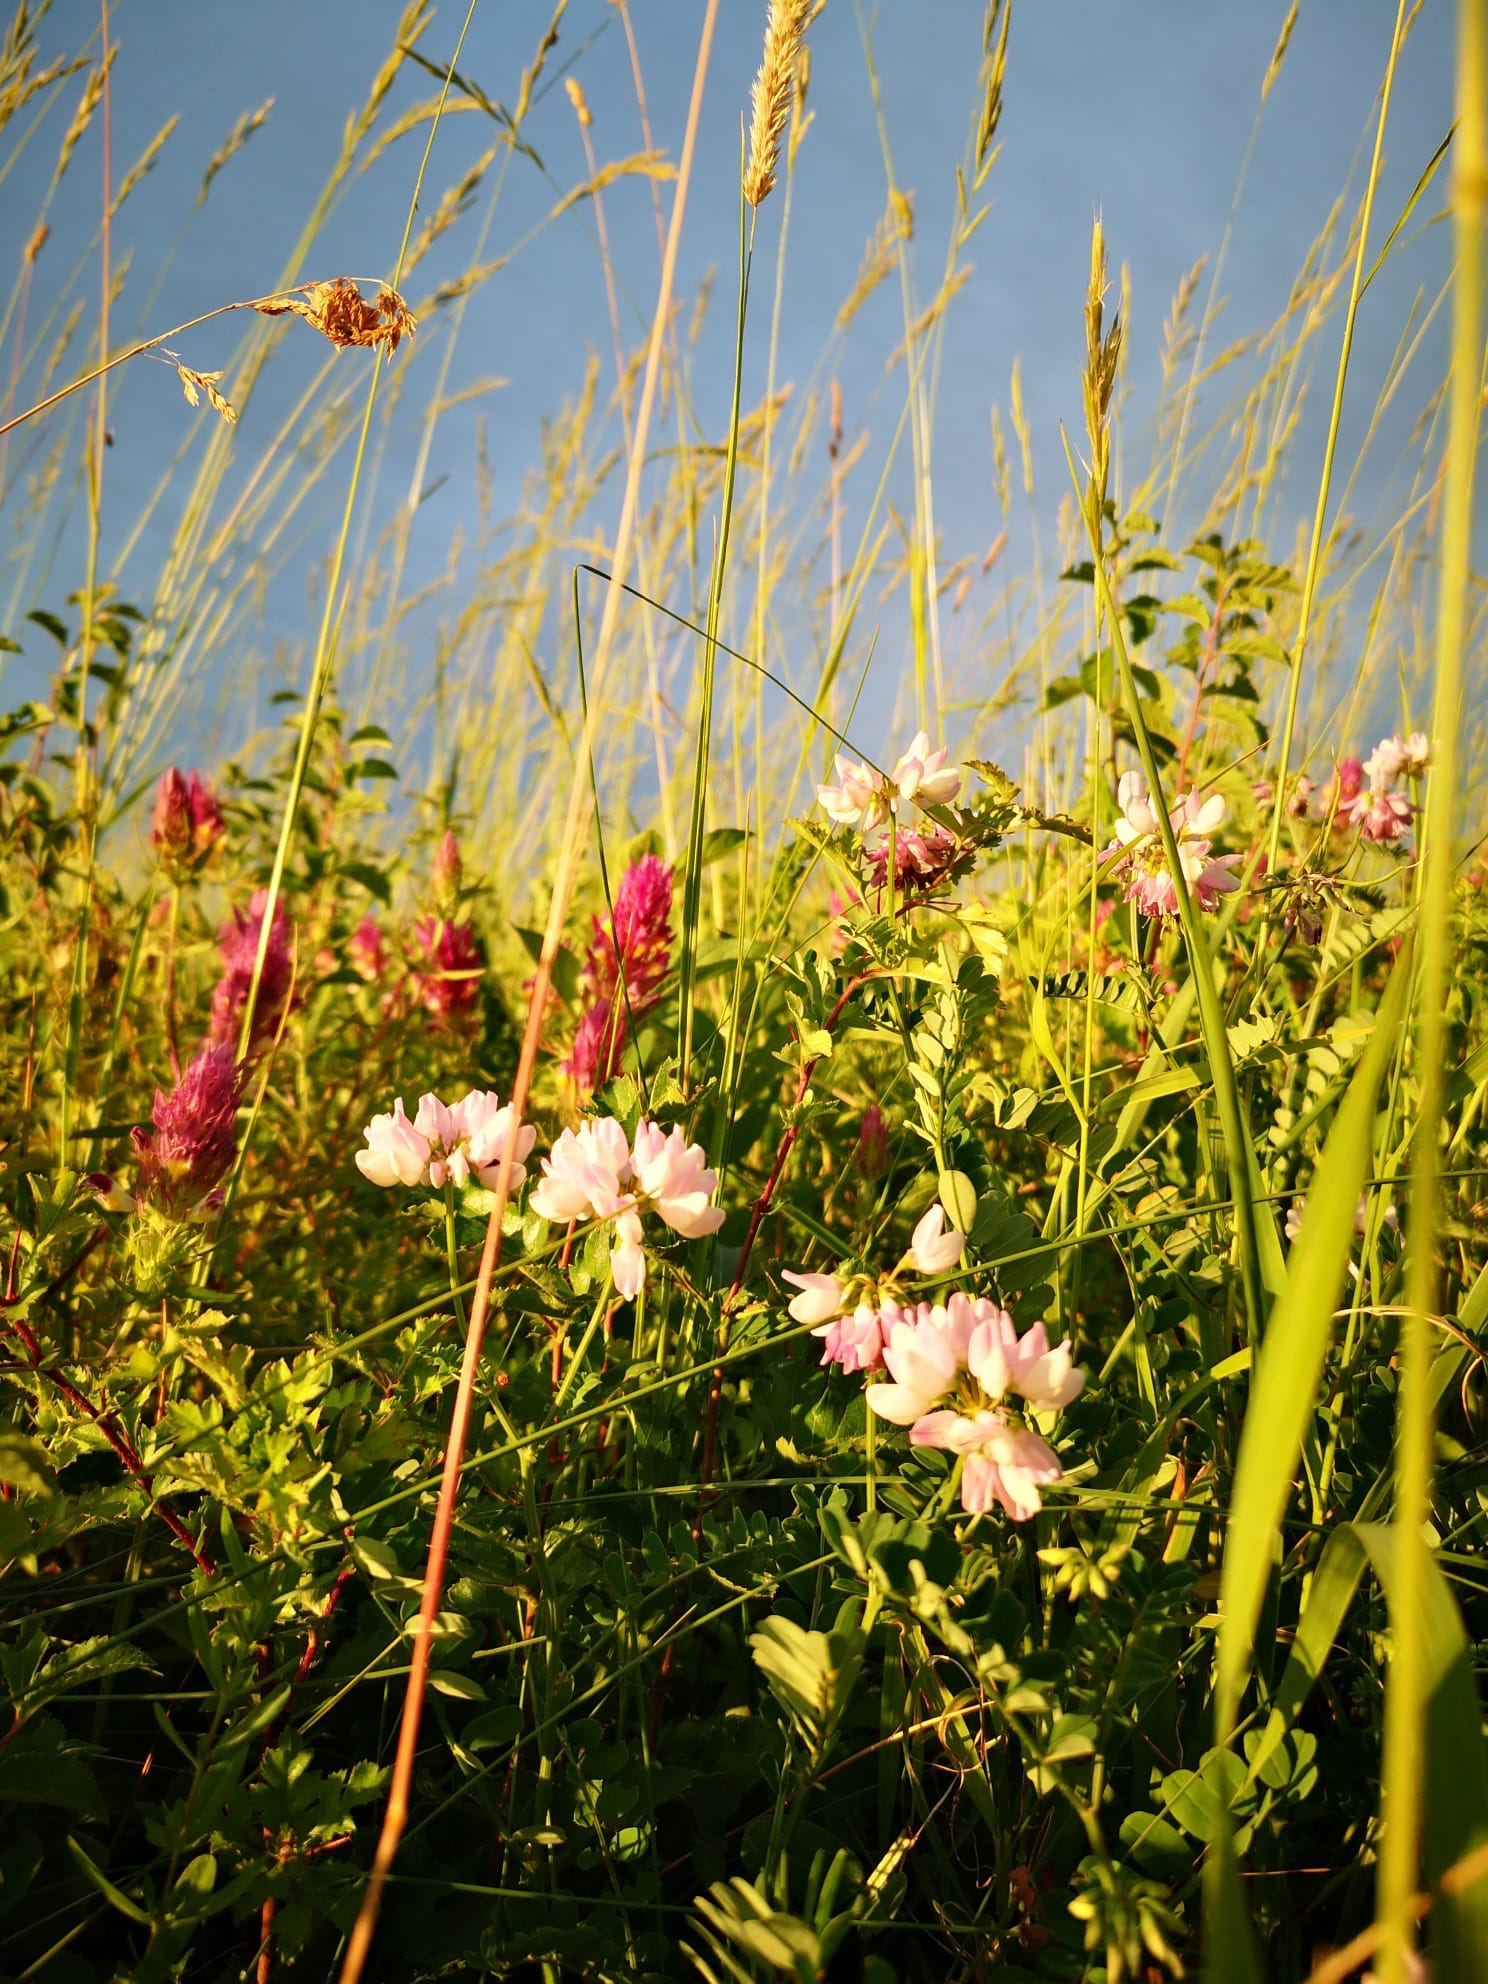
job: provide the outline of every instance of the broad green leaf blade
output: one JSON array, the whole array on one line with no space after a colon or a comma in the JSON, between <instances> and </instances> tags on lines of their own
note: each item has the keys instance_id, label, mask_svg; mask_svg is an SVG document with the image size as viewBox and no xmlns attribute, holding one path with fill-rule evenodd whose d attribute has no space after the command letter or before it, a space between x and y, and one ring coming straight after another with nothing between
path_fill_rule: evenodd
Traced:
<instances>
[{"instance_id":1,"label":"broad green leaf blade","mask_svg":"<svg viewBox=\"0 0 1488 1984\"><path fill-rule=\"evenodd\" d=\"M1409 973L1398 961L1366 1050L1331 1129L1312 1187L1302 1228L1291 1255L1285 1292L1274 1308L1257 1361L1241 1439L1222 1573L1215 1688L1217 1741L1230 1741L1248 1671L1256 1626L1280 1524L1296 1472L1304 1434L1315 1403L1334 1313L1353 1239L1357 1201L1370 1165L1377 1093L1395 1044Z\"/></svg>"},{"instance_id":2,"label":"broad green leaf blade","mask_svg":"<svg viewBox=\"0 0 1488 1984\"><path fill-rule=\"evenodd\" d=\"M1472 1654L1454 1598L1437 1562L1427 1555L1423 1608L1414 1623L1425 1652L1424 1849L1427 1879L1434 1891L1446 1871L1467 1854L1488 1843L1488 1758L1472 1666ZM1479 1880L1457 1891L1438 1891L1431 1913L1432 1976L1436 1984L1479 1984L1488 1943L1488 1881ZM1393 1589L1396 1570L1395 1538L1388 1526L1361 1523L1354 1527L1385 1592L1395 1630L1400 1630Z\"/></svg>"},{"instance_id":3,"label":"broad green leaf blade","mask_svg":"<svg viewBox=\"0 0 1488 1984\"><path fill-rule=\"evenodd\" d=\"M1318 1562L1293 1645L1258 1746L1248 1765L1247 1782L1254 1780L1285 1737L1322 1670L1354 1596L1365 1560L1365 1547L1353 1526L1346 1526L1329 1537Z\"/></svg>"}]
</instances>

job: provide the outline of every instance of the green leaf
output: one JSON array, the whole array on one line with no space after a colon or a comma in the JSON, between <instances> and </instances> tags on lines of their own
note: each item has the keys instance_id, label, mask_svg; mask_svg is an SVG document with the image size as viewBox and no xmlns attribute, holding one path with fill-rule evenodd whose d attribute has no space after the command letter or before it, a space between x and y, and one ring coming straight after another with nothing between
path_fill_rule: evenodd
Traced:
<instances>
[{"instance_id":1,"label":"green leaf","mask_svg":"<svg viewBox=\"0 0 1488 1984\"><path fill-rule=\"evenodd\" d=\"M1421 1610L1410 1622L1424 1650L1426 1711L1423 1845L1428 1879L1437 1893L1432 1913L1432 1972L1441 1984L1473 1984L1481 1975L1481 1958L1488 1945L1488 1881L1479 1879L1459 1889L1440 1888L1441 1879L1459 1860L1488 1844L1488 1756L1473 1669L1473 1654L1454 1598L1438 1563L1426 1556ZM1354 1524L1354 1533L1367 1552L1389 1603L1395 1633L1405 1628L1395 1608L1396 1538L1387 1525Z\"/></svg>"},{"instance_id":2,"label":"green leaf","mask_svg":"<svg viewBox=\"0 0 1488 1984\"><path fill-rule=\"evenodd\" d=\"M34 1495L49 1496L55 1492L57 1485L56 1474L43 1447L36 1441L18 1433L0 1432L0 1483Z\"/></svg>"},{"instance_id":3,"label":"green leaf","mask_svg":"<svg viewBox=\"0 0 1488 1984\"><path fill-rule=\"evenodd\" d=\"M964 1172L954 1170L940 1173L938 1185L939 1200L952 1226L963 1235L970 1233L977 1214L978 1197L972 1181Z\"/></svg>"},{"instance_id":4,"label":"green leaf","mask_svg":"<svg viewBox=\"0 0 1488 1984\"><path fill-rule=\"evenodd\" d=\"M148 1927L152 1919L149 1911L133 1901L111 1882L73 1837L67 1839L68 1848L87 1879L104 1898L118 1911L137 1924Z\"/></svg>"},{"instance_id":5,"label":"green leaf","mask_svg":"<svg viewBox=\"0 0 1488 1984\"><path fill-rule=\"evenodd\" d=\"M1331 1129L1308 1198L1303 1226L1291 1255L1285 1290L1273 1310L1259 1354L1241 1437L1222 1572L1215 1687L1217 1736L1222 1743L1230 1738L1244 1688L1256 1626L1281 1523L1311 1416L1353 1239L1356 1204L1371 1162L1376 1095L1394 1046L1409 972L1398 961L1367 1049Z\"/></svg>"}]
</instances>

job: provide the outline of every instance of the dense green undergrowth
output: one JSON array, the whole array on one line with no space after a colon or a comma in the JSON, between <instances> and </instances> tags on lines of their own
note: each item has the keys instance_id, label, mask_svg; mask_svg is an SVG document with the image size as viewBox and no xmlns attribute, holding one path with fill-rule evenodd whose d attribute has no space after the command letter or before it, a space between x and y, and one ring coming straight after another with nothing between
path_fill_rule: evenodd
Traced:
<instances>
[{"instance_id":1,"label":"dense green undergrowth","mask_svg":"<svg viewBox=\"0 0 1488 1984\"><path fill-rule=\"evenodd\" d=\"M333 1977L365 1899L418 1647L429 1656L407 1802L366 1976L915 1980L1300 1979L1361 1934L1349 1976L1373 1959L1387 1681L1405 1635L1422 1661L1422 1937L1442 1984L1472 1978L1488 1931L1488 1777L1476 1683L1483 1657L1488 922L1472 812L1421 862L1445 741L1421 693L1378 732L1319 731L1301 773L1290 720L1319 570L1244 529L1238 497L1188 540L1109 493L1118 363L1096 230L1077 527L1022 705L1030 767L1015 779L976 753L987 700L943 735L835 737L832 689L853 616L826 620L819 693L769 730L744 673L727 695L733 786L686 772L652 786L606 752L606 666L655 668L655 608L596 586L589 696L528 694L552 740L524 790L506 789L509 736L465 727L435 780L410 775L419 721L367 723L340 706L329 611L308 694L283 692L285 732L197 772L180 736L160 784L135 774L173 662L163 603L131 608L99 575L13 624L52 688L0 723L0 1686L0 1977L70 1981ZM1396 1525L1402 1369L1413 1311L1429 1330L1429 1545L1416 1566ZM384 364L408 328L395 282L352 338L290 272L312 326ZM741 418L724 455L698 463L690 495L724 516L707 619L718 634ZM973 165L990 171L1007 15L991 8ZM1435 1091L1424 1099L1419 987L1441 965ZM929 694L926 573L909 560L917 693ZM1438 1157L1431 1212L1412 1211L1421 1124ZM806 85L788 46L784 89L793 169ZM564 526L553 514L530 571L552 588ZM1429 1311L1406 1284L1413 1242L1438 1275ZM763 495L744 536L763 573L770 542ZM1422 921L1435 858L1452 913ZM800 758L814 805L766 767ZM721 653L696 640L707 695ZM472 1316L485 1348L461 1380Z\"/></svg>"}]
</instances>

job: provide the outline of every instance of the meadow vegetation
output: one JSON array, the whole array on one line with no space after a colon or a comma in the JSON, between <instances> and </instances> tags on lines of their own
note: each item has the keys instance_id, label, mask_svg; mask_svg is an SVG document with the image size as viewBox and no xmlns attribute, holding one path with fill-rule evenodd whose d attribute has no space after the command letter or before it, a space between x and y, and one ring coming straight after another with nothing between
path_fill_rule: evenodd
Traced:
<instances>
[{"instance_id":1,"label":"meadow vegetation","mask_svg":"<svg viewBox=\"0 0 1488 1984\"><path fill-rule=\"evenodd\" d=\"M885 133L886 204L814 380L793 389L776 365L793 199L809 197L813 0L771 0L746 137L728 319L678 288L678 247L698 148L737 142L699 116L719 0L695 8L697 80L680 153L603 158L559 2L520 78L475 77L456 28L413 0L276 287L123 345L110 227L152 159L121 173L107 146L113 21L59 57L22 3L0 48L0 131L38 220L1 318L5 649L49 685L0 716L0 1978L19 1980L376 1979L1051 1980L1480 1979L1488 1940L1488 1762L1482 1722L1488 1051L1481 760L1462 723L1483 609L1470 575L1488 106L1484 7L1461 0L1457 125L1398 214L1374 198L1408 6L1401 0L1367 160L1265 335L1220 343L1218 269L1195 268L1166 316L1156 423L1125 435L1125 309L1096 224L1057 541L1012 572L1007 542L1040 512L1017 370L991 419L1002 537L967 555L932 508L936 362L996 172L1018 41L1012 0L987 6L947 261L927 286ZM469 422L484 464L501 405L451 407L445 369L468 297L500 280L504 180L537 169L526 120L562 81L587 168L550 206L593 227L612 343L554 403L518 514L497 517L481 470L474 559L415 598L409 550L436 426ZM202 763L214 682L262 666L261 586L308 555L321 616L266 728ZM122 366L175 366L186 445L111 559L108 405ZM1338 440L1343 394L1419 400L1408 502L1384 530L1359 528ZM1452 282L1415 312L1386 377L1350 374L1352 327L1389 255L1426 225L1455 232ZM377 281L319 267L316 232L348 179L391 147L409 166L403 242ZM893 444L872 454L834 387L834 355L880 287L902 293ZM103 133L101 231L76 279L33 308L52 194ZM364 527L393 425L423 393L416 492L379 536ZM612 266L605 196L638 175L656 204L656 267ZM250 416L287 339L320 340L324 367L274 433ZM895 711L860 714L861 679L883 641L902 642ZM722 432L695 413L705 365L734 382ZM1321 455L1297 452L1306 391L1333 409ZM1445 376L1417 376L1430 321L1452 323ZM241 120L206 176L229 170L263 118ZM767 353L765 394L746 404L744 350ZM1286 479L1316 521L1286 543Z\"/></svg>"}]
</instances>

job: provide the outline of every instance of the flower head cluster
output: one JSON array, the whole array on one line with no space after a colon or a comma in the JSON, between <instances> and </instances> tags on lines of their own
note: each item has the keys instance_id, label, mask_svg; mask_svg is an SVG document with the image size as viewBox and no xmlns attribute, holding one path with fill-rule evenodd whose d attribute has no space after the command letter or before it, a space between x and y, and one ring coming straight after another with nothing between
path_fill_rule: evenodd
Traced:
<instances>
[{"instance_id":1,"label":"flower head cluster","mask_svg":"<svg viewBox=\"0 0 1488 1984\"><path fill-rule=\"evenodd\" d=\"M1353 826L1365 841L1382 846L1396 845L1405 837L1417 808L1399 782L1404 778L1419 779L1430 766L1430 741L1425 733L1415 732L1404 738L1396 734L1380 741L1367 759L1347 757L1339 761L1335 774L1318 793L1318 816L1339 832Z\"/></svg>"},{"instance_id":2,"label":"flower head cluster","mask_svg":"<svg viewBox=\"0 0 1488 1984\"><path fill-rule=\"evenodd\" d=\"M890 1326L904 1313L896 1298L897 1281L892 1276L876 1287L857 1281L845 1281L837 1274L807 1273L786 1269L782 1277L800 1291L788 1305L788 1312L795 1321L815 1326L811 1333L825 1340L821 1365L839 1364L846 1373L882 1368L882 1348ZM919 1220L899 1267L929 1277L943 1277L959 1263L965 1246L965 1236L953 1229L946 1231L942 1207L934 1203Z\"/></svg>"},{"instance_id":3,"label":"flower head cluster","mask_svg":"<svg viewBox=\"0 0 1488 1984\"><path fill-rule=\"evenodd\" d=\"M1105 852L1118 857L1113 873L1125 880L1125 900L1135 903L1142 914L1161 921L1177 915L1177 889L1160 835L1159 822L1143 772L1130 769L1119 780L1118 797L1121 812L1115 824L1115 839ZM1239 886L1231 870L1240 860L1240 855L1211 856L1212 837L1225 820L1225 801L1218 793L1203 799L1190 791L1168 813L1188 891L1203 911L1214 910L1221 895Z\"/></svg>"},{"instance_id":4,"label":"flower head cluster","mask_svg":"<svg viewBox=\"0 0 1488 1984\"><path fill-rule=\"evenodd\" d=\"M367 1148L356 1153L357 1166L369 1181L382 1187L427 1185L441 1191L447 1183L461 1189L472 1176L487 1189L495 1188L504 1151L515 1139L509 1181L513 1190L526 1179L525 1163L537 1136L534 1128L526 1124L515 1130L515 1113L495 1092L471 1090L460 1102L447 1106L432 1092L421 1097L415 1118L410 1122L398 1097L391 1113L375 1116L364 1131Z\"/></svg>"},{"instance_id":5,"label":"flower head cluster","mask_svg":"<svg viewBox=\"0 0 1488 1984\"><path fill-rule=\"evenodd\" d=\"M899 1278L906 1268L937 1278L958 1267L965 1245L965 1236L947 1227L937 1204L922 1217L898 1269L879 1283L832 1274L785 1271L784 1278L798 1289L788 1312L824 1340L823 1365L838 1364L846 1374L887 1372L889 1383L870 1382L864 1397L874 1415L910 1429L911 1444L943 1448L962 1459L961 1500L967 1512L982 1513L998 1501L1014 1520L1026 1520L1041 1508L1040 1487L1062 1477L1053 1449L1010 1411L1053 1412L1072 1401L1083 1388L1084 1374L1074 1367L1068 1339L1051 1349L1042 1322L1019 1336L1009 1314L989 1300L956 1290L940 1302L900 1300Z\"/></svg>"},{"instance_id":6,"label":"flower head cluster","mask_svg":"<svg viewBox=\"0 0 1488 1984\"><path fill-rule=\"evenodd\" d=\"M253 895L248 910L235 909L218 934L223 970L212 1000L209 1043L221 1046L235 1044L252 983L268 897L262 888ZM291 925L283 904L278 904L272 918L254 1013L250 1049L262 1045L277 1029L292 987L293 969L290 946Z\"/></svg>"},{"instance_id":7,"label":"flower head cluster","mask_svg":"<svg viewBox=\"0 0 1488 1984\"><path fill-rule=\"evenodd\" d=\"M970 864L975 849L970 844L934 821L927 821L920 827L897 825L893 832L885 828L873 842L865 844L864 850L873 884L881 889L886 885L892 852L895 887L902 894L930 890Z\"/></svg>"},{"instance_id":8,"label":"flower head cluster","mask_svg":"<svg viewBox=\"0 0 1488 1984\"><path fill-rule=\"evenodd\" d=\"M138 1179L132 1205L149 1207L174 1221L205 1218L221 1204L220 1186L233 1164L237 1151L235 1120L241 1089L241 1073L232 1050L226 1046L208 1046L199 1052L170 1092L155 1091L150 1131L137 1126L130 1132L138 1163ZM117 1195L109 1202L121 1206L126 1202Z\"/></svg>"},{"instance_id":9,"label":"flower head cluster","mask_svg":"<svg viewBox=\"0 0 1488 1984\"><path fill-rule=\"evenodd\" d=\"M388 966L387 946L380 926L372 913L368 911L349 940L347 948L350 963L359 976L369 984L377 983L384 975Z\"/></svg>"},{"instance_id":10,"label":"flower head cluster","mask_svg":"<svg viewBox=\"0 0 1488 1984\"><path fill-rule=\"evenodd\" d=\"M629 1019L650 1009L658 1000L670 964L673 869L656 855L648 855L628 866L617 888L609 928L597 915L592 919L594 935L579 979L587 997L571 1053L561 1068L581 1097L591 1094L614 1074L628 1036Z\"/></svg>"},{"instance_id":11,"label":"flower head cluster","mask_svg":"<svg viewBox=\"0 0 1488 1984\"><path fill-rule=\"evenodd\" d=\"M410 980L418 1003L436 1020L453 1020L469 1013L477 1002L484 969L483 946L471 923L431 915L418 919L412 933L415 961Z\"/></svg>"},{"instance_id":12,"label":"flower head cluster","mask_svg":"<svg viewBox=\"0 0 1488 1984\"><path fill-rule=\"evenodd\" d=\"M207 862L224 835L225 825L221 808L215 794L196 771L184 775L173 767L163 775L157 788L153 812L151 841L160 865L173 880L182 880L198 872Z\"/></svg>"},{"instance_id":13,"label":"flower head cluster","mask_svg":"<svg viewBox=\"0 0 1488 1984\"><path fill-rule=\"evenodd\" d=\"M613 1220L615 1237L610 1259L615 1288L628 1300L640 1292L646 1273L641 1214L650 1212L688 1239L714 1233L725 1218L722 1209L709 1204L718 1182L700 1146L687 1143L681 1128L668 1129L642 1118L631 1141L615 1118L598 1118L561 1133L550 1154L542 1160L543 1175L530 1197L529 1206L546 1220L564 1224L582 1219Z\"/></svg>"},{"instance_id":14,"label":"flower head cluster","mask_svg":"<svg viewBox=\"0 0 1488 1984\"><path fill-rule=\"evenodd\" d=\"M818 800L834 823L868 834L912 801L922 805L953 804L959 795L963 775L959 767L946 765L948 749L931 750L928 735L921 730L887 776L868 765L839 755L834 762L839 784L818 787Z\"/></svg>"},{"instance_id":15,"label":"flower head cluster","mask_svg":"<svg viewBox=\"0 0 1488 1984\"><path fill-rule=\"evenodd\" d=\"M1008 1417L1011 1398L1038 1412L1054 1411L1071 1402L1083 1388L1084 1374L1074 1367L1068 1339L1051 1349L1042 1322L1019 1336L1009 1314L985 1298L971 1298L957 1291L944 1305L922 1304L893 1318L886 1335L882 1358L893 1382L869 1386L865 1398L870 1411L908 1429L911 1444L944 1449L962 1459L961 1504L970 1513L984 1513L997 1501L1014 1521L1028 1520L1041 1509L1040 1488L1061 1478L1062 1470L1055 1453L1037 1433Z\"/></svg>"}]
</instances>

